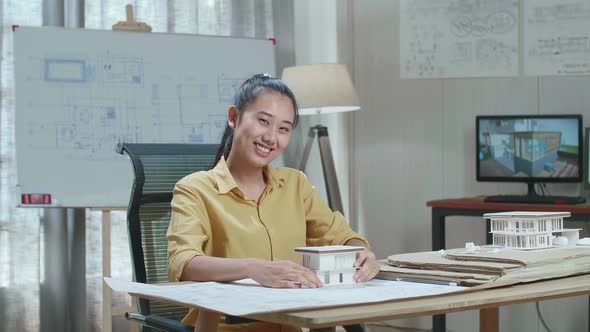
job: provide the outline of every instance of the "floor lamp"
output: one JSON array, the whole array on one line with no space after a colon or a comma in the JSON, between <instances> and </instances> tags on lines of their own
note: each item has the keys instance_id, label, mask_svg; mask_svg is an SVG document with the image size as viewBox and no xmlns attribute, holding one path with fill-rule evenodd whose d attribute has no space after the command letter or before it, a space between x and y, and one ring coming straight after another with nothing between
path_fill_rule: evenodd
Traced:
<instances>
[{"instance_id":1,"label":"floor lamp","mask_svg":"<svg viewBox=\"0 0 590 332\"><path fill-rule=\"evenodd\" d=\"M345 65L339 64L315 64L289 67L283 70L282 79L295 94L299 105L299 115L327 114L360 110L357 94ZM327 127L319 124L310 128L299 169L304 172L307 163L312 145L317 134L323 172L325 181L329 205L332 210L344 213Z\"/></svg>"}]
</instances>

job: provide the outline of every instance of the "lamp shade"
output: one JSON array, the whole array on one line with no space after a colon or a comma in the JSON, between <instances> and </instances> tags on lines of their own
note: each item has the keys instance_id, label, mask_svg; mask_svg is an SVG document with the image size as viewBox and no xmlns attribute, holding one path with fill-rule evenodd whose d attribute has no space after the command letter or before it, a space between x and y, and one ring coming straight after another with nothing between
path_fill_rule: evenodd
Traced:
<instances>
[{"instance_id":1,"label":"lamp shade","mask_svg":"<svg viewBox=\"0 0 590 332\"><path fill-rule=\"evenodd\" d=\"M296 96L299 107L299 111L300 115L321 114L354 111L360 109L358 97L347 69L343 64L313 64L298 66L288 67L283 70L282 76L282 80L286 83Z\"/></svg>"}]
</instances>

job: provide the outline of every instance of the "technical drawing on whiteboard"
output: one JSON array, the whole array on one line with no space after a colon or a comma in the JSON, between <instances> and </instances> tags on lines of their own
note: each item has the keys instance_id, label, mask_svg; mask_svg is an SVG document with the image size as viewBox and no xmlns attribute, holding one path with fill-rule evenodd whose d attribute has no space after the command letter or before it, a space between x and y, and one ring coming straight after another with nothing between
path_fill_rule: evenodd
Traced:
<instances>
[{"instance_id":1,"label":"technical drawing on whiteboard","mask_svg":"<svg viewBox=\"0 0 590 332\"><path fill-rule=\"evenodd\" d=\"M114 151L117 143L218 143L227 124L226 112L236 90L245 79L262 72L274 73L275 67L273 44L267 40L189 35L185 34L142 33L45 27L19 27L14 33L16 112L16 146L18 189L22 195L48 194L52 205L74 207L127 207L133 176L129 161ZM235 56L235 50L240 50L239 56Z\"/></svg>"},{"instance_id":2,"label":"technical drawing on whiteboard","mask_svg":"<svg viewBox=\"0 0 590 332\"><path fill-rule=\"evenodd\" d=\"M31 71L27 77L28 84L45 85L49 94L31 96L30 105L34 103L44 108L58 107L66 110L63 118L48 119L40 116L38 121L30 121L27 126L35 148L44 149L50 148L69 149L69 159L113 159L113 146L120 142L166 142L195 143L218 142L225 127L226 119L225 110L215 106L221 103L231 103L235 91L246 78L229 78L224 74L219 74L217 86L211 86L207 81L200 82L196 76L188 74L164 75L146 82L142 57L105 54L95 59L71 55L51 56L39 59L29 58L33 68L42 68L38 75ZM210 112L204 114L195 111L193 105L212 105ZM53 130L55 139L50 141L45 139Z\"/></svg>"},{"instance_id":3,"label":"technical drawing on whiteboard","mask_svg":"<svg viewBox=\"0 0 590 332\"><path fill-rule=\"evenodd\" d=\"M590 75L590 3L586 0L577 0L564 2L557 0L536 0L534 1L523 1L524 17L523 32L524 40L524 70L526 75Z\"/></svg>"},{"instance_id":4,"label":"technical drawing on whiteboard","mask_svg":"<svg viewBox=\"0 0 590 332\"><path fill-rule=\"evenodd\" d=\"M400 74L402 78L434 78L490 76L518 76L518 0L480 0L467 2L456 0L420 0L416 1L402 0L400 10Z\"/></svg>"}]
</instances>

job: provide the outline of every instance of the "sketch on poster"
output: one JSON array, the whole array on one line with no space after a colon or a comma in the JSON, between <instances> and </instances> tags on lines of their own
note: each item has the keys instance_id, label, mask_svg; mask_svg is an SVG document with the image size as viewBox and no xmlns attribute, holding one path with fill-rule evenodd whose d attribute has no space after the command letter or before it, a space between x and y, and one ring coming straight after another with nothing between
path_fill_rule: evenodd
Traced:
<instances>
[{"instance_id":1,"label":"sketch on poster","mask_svg":"<svg viewBox=\"0 0 590 332\"><path fill-rule=\"evenodd\" d=\"M497 76L518 76L518 0L474 0L470 1L450 0L402 0L400 4L400 77L405 78L435 78Z\"/></svg>"},{"instance_id":2,"label":"sketch on poster","mask_svg":"<svg viewBox=\"0 0 590 332\"><path fill-rule=\"evenodd\" d=\"M524 21L523 25L524 53L524 75L590 75L590 3L586 0L571 0L566 2L558 0L536 0L534 1L523 1Z\"/></svg>"}]
</instances>

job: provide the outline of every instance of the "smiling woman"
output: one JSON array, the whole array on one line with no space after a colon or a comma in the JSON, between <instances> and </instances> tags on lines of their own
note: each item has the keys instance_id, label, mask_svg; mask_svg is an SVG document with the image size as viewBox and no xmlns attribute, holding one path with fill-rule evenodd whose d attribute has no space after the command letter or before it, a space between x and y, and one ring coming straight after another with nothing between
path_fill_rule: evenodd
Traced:
<instances>
[{"instance_id":1,"label":"smiling woman","mask_svg":"<svg viewBox=\"0 0 590 332\"><path fill-rule=\"evenodd\" d=\"M357 254L355 265L359 268L354 277L357 282L369 280L377 274L379 268L374 255L369 249L365 238L351 230L341 213L333 211L325 204L303 173L297 170L283 167L274 169L270 164L289 144L292 129L296 126L298 119L297 103L292 92L281 80L264 75L256 75L245 82L238 90L233 104L227 108L228 121L213 169L188 175L176 184L172 204L172 214L168 234L168 273L170 281L232 281L251 277L263 286L294 288L304 286L314 288L324 286L314 273L300 264L301 258L293 248L305 246L342 245L361 245L367 249ZM221 330L260 331L291 331L300 329L281 325L256 322L237 327L221 325ZM193 311L185 319L185 323L195 323L198 312Z\"/></svg>"},{"instance_id":2,"label":"smiling woman","mask_svg":"<svg viewBox=\"0 0 590 332\"><path fill-rule=\"evenodd\" d=\"M221 148L231 171L235 178L238 173L256 173L261 176L260 169L278 157L289 143L291 131L296 124L298 119L297 103L293 94L280 80L264 76L255 76L244 83L243 92L236 97L235 104L228 107L228 124L223 138L232 143L228 144L222 140ZM232 154L231 147L235 146ZM218 158L222 157L219 151ZM236 167L238 160L240 165Z\"/></svg>"},{"instance_id":3,"label":"smiling woman","mask_svg":"<svg viewBox=\"0 0 590 332\"><path fill-rule=\"evenodd\" d=\"M267 74L259 74L245 81L236 94L233 105L228 108L228 124L225 129L218 153L217 154L215 164L223 157L228 159L233 143L234 132L238 124L240 117L244 110L251 108L255 109L256 116L251 115L247 118L254 118L262 125L267 127L270 125L270 121L278 115L280 115L281 133L290 137L290 130L297 125L299 118L297 102L293 93L281 80L271 77ZM275 158L281 153L275 154Z\"/></svg>"}]
</instances>

